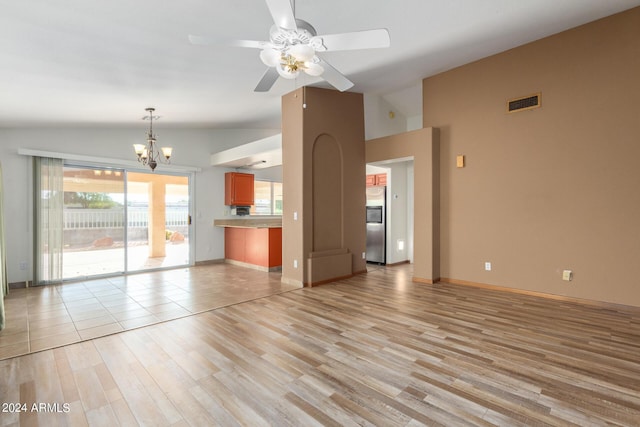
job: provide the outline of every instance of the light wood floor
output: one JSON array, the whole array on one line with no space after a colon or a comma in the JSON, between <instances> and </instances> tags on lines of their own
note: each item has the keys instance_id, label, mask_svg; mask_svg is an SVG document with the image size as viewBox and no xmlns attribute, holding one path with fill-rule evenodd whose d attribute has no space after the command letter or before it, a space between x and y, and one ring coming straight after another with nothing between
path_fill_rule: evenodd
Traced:
<instances>
[{"instance_id":1,"label":"light wood floor","mask_svg":"<svg viewBox=\"0 0 640 427\"><path fill-rule=\"evenodd\" d=\"M448 284L427 285L411 283L411 266L378 269L337 283L291 291L163 323L45 351L0 361L0 402L24 403L28 410L33 402L61 405L61 413L41 412L2 413L0 425L194 425L393 426L441 425L445 426L484 425L516 426L521 425L638 426L640 419L640 310L609 309Z\"/></svg>"},{"instance_id":2,"label":"light wood floor","mask_svg":"<svg viewBox=\"0 0 640 427\"><path fill-rule=\"evenodd\" d=\"M260 271L223 264L214 264L188 268L184 268L55 285L11 290L5 301L7 327L0 334L0 359L11 357L52 348L210 310L228 305L263 297L296 288L281 282L279 273L266 274Z\"/></svg>"}]
</instances>

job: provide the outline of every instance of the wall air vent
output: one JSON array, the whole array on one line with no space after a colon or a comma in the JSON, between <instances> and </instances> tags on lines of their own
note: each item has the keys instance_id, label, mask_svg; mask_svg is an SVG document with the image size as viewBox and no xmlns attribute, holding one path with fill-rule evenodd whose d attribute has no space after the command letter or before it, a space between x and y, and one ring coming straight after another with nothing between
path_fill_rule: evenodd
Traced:
<instances>
[{"instance_id":1,"label":"wall air vent","mask_svg":"<svg viewBox=\"0 0 640 427\"><path fill-rule=\"evenodd\" d=\"M536 94L525 97L509 100L507 103L507 112L510 113L529 110L541 107L541 92Z\"/></svg>"}]
</instances>

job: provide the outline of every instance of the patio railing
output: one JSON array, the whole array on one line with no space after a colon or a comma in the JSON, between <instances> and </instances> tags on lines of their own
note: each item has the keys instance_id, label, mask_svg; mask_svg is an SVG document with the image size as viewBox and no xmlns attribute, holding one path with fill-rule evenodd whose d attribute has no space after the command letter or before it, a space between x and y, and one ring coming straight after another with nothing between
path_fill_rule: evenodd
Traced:
<instances>
[{"instance_id":1,"label":"patio railing","mask_svg":"<svg viewBox=\"0 0 640 427\"><path fill-rule=\"evenodd\" d=\"M114 209L64 209L63 218L63 229L84 229L107 228L123 228L125 224L124 208ZM165 224L167 228L173 227L188 226L188 207L184 207L167 207L166 211ZM148 228L148 207L131 207L127 209L128 219L126 226L129 228Z\"/></svg>"}]
</instances>

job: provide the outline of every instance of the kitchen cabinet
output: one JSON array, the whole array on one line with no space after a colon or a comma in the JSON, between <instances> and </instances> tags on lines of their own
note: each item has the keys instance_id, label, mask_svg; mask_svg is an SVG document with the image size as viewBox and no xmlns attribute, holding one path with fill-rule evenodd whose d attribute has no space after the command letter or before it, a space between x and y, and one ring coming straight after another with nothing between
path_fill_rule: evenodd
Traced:
<instances>
[{"instance_id":1,"label":"kitchen cabinet","mask_svg":"<svg viewBox=\"0 0 640 427\"><path fill-rule=\"evenodd\" d=\"M386 172L381 174L372 174L366 175L366 185L367 187L376 186L386 186L387 184L387 176Z\"/></svg>"},{"instance_id":2,"label":"kitchen cabinet","mask_svg":"<svg viewBox=\"0 0 640 427\"><path fill-rule=\"evenodd\" d=\"M233 172L225 173L225 205L232 206L249 206L254 205L254 175L245 173Z\"/></svg>"},{"instance_id":3,"label":"kitchen cabinet","mask_svg":"<svg viewBox=\"0 0 640 427\"><path fill-rule=\"evenodd\" d=\"M225 260L260 269L268 271L273 271L279 269L282 264L282 227L257 228L246 227L225 227Z\"/></svg>"}]
</instances>

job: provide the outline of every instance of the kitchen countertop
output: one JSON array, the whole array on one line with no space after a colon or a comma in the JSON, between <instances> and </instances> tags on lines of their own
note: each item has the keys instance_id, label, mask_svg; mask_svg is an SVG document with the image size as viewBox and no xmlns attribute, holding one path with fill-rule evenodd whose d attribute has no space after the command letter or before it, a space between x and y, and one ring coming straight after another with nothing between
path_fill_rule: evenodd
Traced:
<instances>
[{"instance_id":1,"label":"kitchen countertop","mask_svg":"<svg viewBox=\"0 0 640 427\"><path fill-rule=\"evenodd\" d=\"M245 218L236 218L214 219L214 226L221 227L255 228L282 228L282 217L267 217L263 218L259 217L247 217Z\"/></svg>"}]
</instances>

